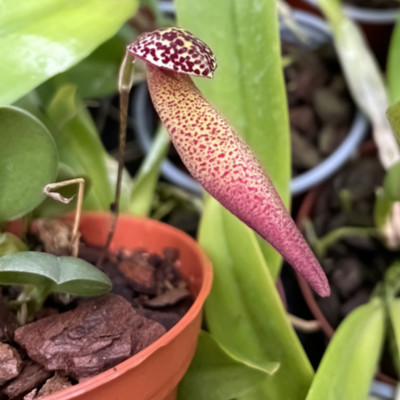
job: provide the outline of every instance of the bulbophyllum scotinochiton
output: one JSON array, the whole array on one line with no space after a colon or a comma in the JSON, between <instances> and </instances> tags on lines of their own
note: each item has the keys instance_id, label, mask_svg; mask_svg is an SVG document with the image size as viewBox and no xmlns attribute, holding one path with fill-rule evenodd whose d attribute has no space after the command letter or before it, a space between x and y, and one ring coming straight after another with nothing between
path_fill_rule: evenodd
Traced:
<instances>
[{"instance_id":1,"label":"bulbophyllum scotinochiton","mask_svg":"<svg viewBox=\"0 0 400 400\"><path fill-rule=\"evenodd\" d=\"M330 293L328 281L319 263L291 218L268 176L265 172L252 151L221 114L204 98L191 79L190 75L212 78L216 66L216 61L209 47L189 32L178 28L167 28L141 35L138 39L127 47L125 61L139 59L145 61L147 68L147 81L154 106L182 160L191 174L202 186L208 192L226 208L266 240L305 278L319 295L327 297ZM131 79L127 71L129 62L125 62L125 69L121 71L120 81Z\"/></svg>"}]
</instances>

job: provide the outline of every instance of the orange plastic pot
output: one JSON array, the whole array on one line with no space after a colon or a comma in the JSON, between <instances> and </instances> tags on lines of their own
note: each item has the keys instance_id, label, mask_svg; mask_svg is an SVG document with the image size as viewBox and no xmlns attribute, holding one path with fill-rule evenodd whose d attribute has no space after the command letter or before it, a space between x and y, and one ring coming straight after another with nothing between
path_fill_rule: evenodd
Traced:
<instances>
[{"instance_id":1,"label":"orange plastic pot","mask_svg":"<svg viewBox=\"0 0 400 400\"><path fill-rule=\"evenodd\" d=\"M142 351L114 367L102 373L87 379L76 385L43 398L45 400L65 400L69 399L90 400L175 400L177 386L189 366L194 354L200 329L202 314L202 306L211 289L212 277L212 267L210 262L193 239L185 233L173 227L154 220L136 218L122 215L119 219L114 238L111 244L111 251L117 251L120 247L131 248L145 248L152 252L160 252L166 247L174 247L180 250L180 269L183 275L188 279L190 287L195 297L193 305L180 321L162 337ZM105 243L110 227L110 214L104 213L85 213L81 220L80 230L85 241L97 245L101 245Z\"/></svg>"}]
</instances>

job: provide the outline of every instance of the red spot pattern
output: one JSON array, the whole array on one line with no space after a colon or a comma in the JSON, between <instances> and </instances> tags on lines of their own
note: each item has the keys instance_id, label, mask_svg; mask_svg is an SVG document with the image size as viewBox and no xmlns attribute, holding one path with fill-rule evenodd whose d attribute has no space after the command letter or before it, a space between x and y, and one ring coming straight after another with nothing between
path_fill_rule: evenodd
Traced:
<instances>
[{"instance_id":1,"label":"red spot pattern","mask_svg":"<svg viewBox=\"0 0 400 400\"><path fill-rule=\"evenodd\" d=\"M318 262L288 213L273 185L250 149L219 112L201 95L189 76L170 72L148 65L148 84L154 105L162 121L168 120L168 130L172 140L185 165L196 180L226 208L254 230L280 252L285 259L300 272L321 296L329 295L330 289L325 275ZM194 118L197 124L189 124L189 118Z\"/></svg>"},{"instance_id":2,"label":"red spot pattern","mask_svg":"<svg viewBox=\"0 0 400 400\"><path fill-rule=\"evenodd\" d=\"M215 58L211 50L206 44L189 32L185 30L177 28L168 28L142 34L137 40L128 46L127 50L130 54L156 66L174 71L191 75L197 75L211 78L217 66Z\"/></svg>"}]
</instances>

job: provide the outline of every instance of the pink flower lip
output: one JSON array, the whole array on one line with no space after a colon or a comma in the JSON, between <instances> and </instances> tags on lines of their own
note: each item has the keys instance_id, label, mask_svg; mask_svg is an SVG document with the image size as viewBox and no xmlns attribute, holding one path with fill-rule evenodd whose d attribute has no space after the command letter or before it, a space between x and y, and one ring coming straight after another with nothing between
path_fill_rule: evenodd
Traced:
<instances>
[{"instance_id":1,"label":"pink flower lip","mask_svg":"<svg viewBox=\"0 0 400 400\"><path fill-rule=\"evenodd\" d=\"M275 248L308 282L320 296L329 296L330 289L325 273L292 219L275 189L272 182L260 164L252 151L224 117L202 95L188 75L206 76L211 77L216 67L215 59L207 45L188 32L175 27L143 35L127 48L129 53L147 61L147 81L154 106L184 164L193 177L216 199L228 210L251 228ZM166 50L170 45L172 49Z\"/></svg>"}]
</instances>

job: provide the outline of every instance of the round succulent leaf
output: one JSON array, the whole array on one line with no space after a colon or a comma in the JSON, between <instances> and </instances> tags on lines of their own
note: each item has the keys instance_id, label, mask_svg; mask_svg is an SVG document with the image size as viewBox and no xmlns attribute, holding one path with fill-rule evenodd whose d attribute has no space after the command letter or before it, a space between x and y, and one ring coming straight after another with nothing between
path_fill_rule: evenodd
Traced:
<instances>
[{"instance_id":1,"label":"round succulent leaf","mask_svg":"<svg viewBox=\"0 0 400 400\"><path fill-rule=\"evenodd\" d=\"M60 280L56 291L78 296L93 296L106 293L111 290L112 284L109 278L101 271L85 260L73 257L64 256L62 257L57 257L58 261L58 267L60 271Z\"/></svg>"},{"instance_id":2,"label":"round succulent leaf","mask_svg":"<svg viewBox=\"0 0 400 400\"><path fill-rule=\"evenodd\" d=\"M44 197L42 190L44 186L55 179L57 172L58 157L55 143L46 127L35 117L24 110L14 107L0 107L0 221L6 221L18 218L31 211L43 201Z\"/></svg>"},{"instance_id":3,"label":"round succulent leaf","mask_svg":"<svg viewBox=\"0 0 400 400\"><path fill-rule=\"evenodd\" d=\"M155 66L166 69L185 74L212 78L217 65L216 60L212 51L205 43L188 31L175 27L171 27L145 33L138 37L138 39L127 47L128 53L135 57L139 58Z\"/></svg>"},{"instance_id":4,"label":"round succulent leaf","mask_svg":"<svg viewBox=\"0 0 400 400\"><path fill-rule=\"evenodd\" d=\"M103 294L109 291L112 285L108 277L94 266L84 260L78 258L66 256L58 257L47 253L27 251L6 255L0 258L0 284L7 285L33 285L39 288L40 291L66 293L79 296L91 296Z\"/></svg>"}]
</instances>

